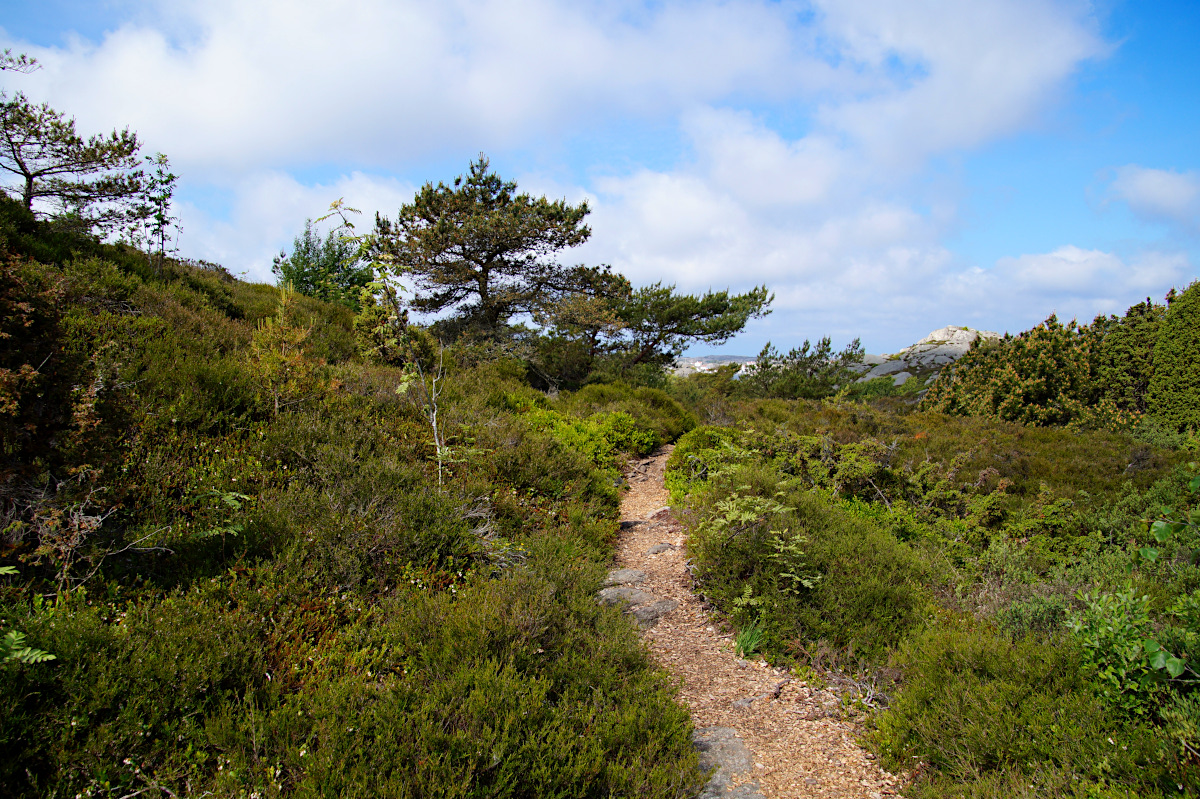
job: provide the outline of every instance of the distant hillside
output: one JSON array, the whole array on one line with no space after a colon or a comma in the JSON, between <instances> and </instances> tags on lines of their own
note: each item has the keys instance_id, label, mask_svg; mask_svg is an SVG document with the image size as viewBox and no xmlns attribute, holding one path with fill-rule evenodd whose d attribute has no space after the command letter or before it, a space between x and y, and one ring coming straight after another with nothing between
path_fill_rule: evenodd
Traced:
<instances>
[{"instance_id":1,"label":"distant hillside","mask_svg":"<svg viewBox=\"0 0 1200 799\"><path fill-rule=\"evenodd\" d=\"M743 365L752 363L757 359L753 356L727 355L705 355L683 357L679 359L673 373L677 376L682 377L697 373L711 372L722 366L732 363Z\"/></svg>"},{"instance_id":2,"label":"distant hillside","mask_svg":"<svg viewBox=\"0 0 1200 799\"><path fill-rule=\"evenodd\" d=\"M917 342L892 355L866 354L861 365L852 368L863 373L860 382L884 376L893 376L896 386L902 385L915 375L931 383L945 365L952 363L968 351L972 342L980 336L986 339L1000 339L1000 334L990 331L980 331L972 328L950 325L935 330ZM697 373L711 372L722 366L733 363L743 365L755 362L755 356L729 355L705 355L680 358L674 370L674 375L682 377Z\"/></svg>"}]
</instances>

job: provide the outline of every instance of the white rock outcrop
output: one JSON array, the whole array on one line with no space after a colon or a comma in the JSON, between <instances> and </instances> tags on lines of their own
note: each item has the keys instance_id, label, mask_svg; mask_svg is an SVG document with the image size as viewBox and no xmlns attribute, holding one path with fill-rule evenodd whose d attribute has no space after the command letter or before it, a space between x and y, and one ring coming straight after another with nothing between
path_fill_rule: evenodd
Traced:
<instances>
[{"instance_id":1,"label":"white rock outcrop","mask_svg":"<svg viewBox=\"0 0 1200 799\"><path fill-rule=\"evenodd\" d=\"M933 331L916 343L891 356L867 356L861 368L865 373L858 381L863 381L891 375L899 386L915 373L927 374L955 361L968 351L976 338L999 339L1000 333L950 325Z\"/></svg>"}]
</instances>

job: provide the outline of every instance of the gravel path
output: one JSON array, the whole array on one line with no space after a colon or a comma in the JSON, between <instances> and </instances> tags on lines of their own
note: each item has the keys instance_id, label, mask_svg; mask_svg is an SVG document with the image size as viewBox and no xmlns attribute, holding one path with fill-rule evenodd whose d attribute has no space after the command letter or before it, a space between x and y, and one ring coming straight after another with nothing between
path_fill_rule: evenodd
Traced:
<instances>
[{"instance_id":1,"label":"gravel path","mask_svg":"<svg viewBox=\"0 0 1200 799\"><path fill-rule=\"evenodd\" d=\"M702 798L850 797L877 798L897 795L903 780L880 769L871 755L855 743L861 729L843 718L839 699L759 660L747 661L735 657L731 635L723 634L691 587L684 530L670 512L662 477L670 447L652 457L631 463L626 475L631 487L622 502L622 533L617 546L617 565L599 599L610 603L627 602L655 659L682 681L681 698L691 711L703 763L719 767Z\"/></svg>"}]
</instances>

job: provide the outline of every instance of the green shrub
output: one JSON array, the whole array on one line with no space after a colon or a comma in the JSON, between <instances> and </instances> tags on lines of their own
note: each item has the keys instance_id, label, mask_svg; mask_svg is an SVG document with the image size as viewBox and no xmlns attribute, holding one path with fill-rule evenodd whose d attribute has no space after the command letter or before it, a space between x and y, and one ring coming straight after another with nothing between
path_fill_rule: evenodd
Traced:
<instances>
[{"instance_id":1,"label":"green shrub","mask_svg":"<svg viewBox=\"0 0 1200 799\"><path fill-rule=\"evenodd\" d=\"M1147 300L1130 307L1123 318L1098 316L1090 325L1062 324L1053 316L1031 330L996 341L977 341L963 358L942 372L924 399L924 407L954 414L983 416L1039 425L1064 425L1125 429L1135 425L1146 410L1164 417L1172 427L1186 426L1169 396L1172 391L1193 391L1186 386L1197 383L1195 319L1188 318L1187 302L1178 310L1173 328L1170 309ZM1194 396L1179 400L1178 408L1192 408ZM1187 292L1170 303L1176 306Z\"/></svg>"},{"instance_id":2,"label":"green shrub","mask_svg":"<svg viewBox=\"0 0 1200 799\"><path fill-rule=\"evenodd\" d=\"M593 383L569 395L563 395L557 403L557 407L576 416L589 416L600 413L625 413L635 419L640 427L652 431L660 443L670 443L694 427L696 423L691 414L661 389L646 387L630 387L622 383Z\"/></svg>"},{"instance_id":3,"label":"green shrub","mask_svg":"<svg viewBox=\"0 0 1200 799\"><path fill-rule=\"evenodd\" d=\"M996 618L996 625L1015 639L1023 638L1029 635L1059 635L1065 622L1070 604L1066 598L1058 595L1034 596L1026 600L1016 602L1001 611Z\"/></svg>"},{"instance_id":4,"label":"green shrub","mask_svg":"<svg viewBox=\"0 0 1200 799\"><path fill-rule=\"evenodd\" d=\"M1145 727L1127 727L1109 715L1093 695L1079 651L1072 646L1035 637L1012 640L979 623L962 620L935 627L902 645L893 662L905 675L904 685L870 736L889 768L908 768L916 761L928 762L943 789L954 783L969 785L1016 781L1008 776L1019 774L1027 784L1044 775L1064 789L1062 774L1072 780L1101 785L1115 782L1116 794L1128 788L1140 795L1155 794L1179 774L1170 775L1157 756L1157 737Z\"/></svg>"},{"instance_id":5,"label":"green shrub","mask_svg":"<svg viewBox=\"0 0 1200 799\"><path fill-rule=\"evenodd\" d=\"M1119 323L1111 323L1096 352L1095 379L1105 396L1113 401L1118 409L1142 413L1146 411L1150 397L1150 385L1154 372L1154 349L1166 308L1148 300L1130 307Z\"/></svg>"},{"instance_id":6,"label":"green shrub","mask_svg":"<svg viewBox=\"0 0 1200 799\"><path fill-rule=\"evenodd\" d=\"M1131 585L1126 590L1112 593L1081 594L1082 610L1070 619L1069 626L1082 647L1085 661L1096 670L1095 678L1101 697L1122 712L1139 715L1149 715L1162 694L1164 679L1153 667L1144 644L1151 636L1152 629L1149 614L1149 597L1136 595Z\"/></svg>"},{"instance_id":7,"label":"green shrub","mask_svg":"<svg viewBox=\"0 0 1200 799\"><path fill-rule=\"evenodd\" d=\"M784 481L771 469L759 466L741 466L722 472L693 502L694 523L688 545L701 589L723 610L746 622L760 619L765 630L765 650L779 656L792 644L826 640L876 662L924 620L929 607L929 568L913 550L899 542L873 522L844 513L820 495Z\"/></svg>"},{"instance_id":8,"label":"green shrub","mask_svg":"<svg viewBox=\"0 0 1200 799\"><path fill-rule=\"evenodd\" d=\"M681 501L688 493L701 485L722 468L732 464L746 462L749 455L737 445L741 439L740 433L726 427L702 426L692 430L679 439L666 465L665 485L671 493L672 501Z\"/></svg>"},{"instance_id":9,"label":"green shrub","mask_svg":"<svg viewBox=\"0 0 1200 799\"><path fill-rule=\"evenodd\" d=\"M951 367L942 371L923 401L923 407L952 414L982 416L1036 425L1060 425L1082 418L1088 405L1096 401L1097 393L1091 378L1091 352L1098 342L1096 331L1073 321L1064 325L1053 315L1043 323L1014 337L1008 336L998 341L976 339L968 352Z\"/></svg>"},{"instance_id":10,"label":"green shrub","mask_svg":"<svg viewBox=\"0 0 1200 799\"><path fill-rule=\"evenodd\" d=\"M920 389L920 381L912 377L900 386L895 385L894 378L889 375L859 382L855 381L848 384L840 394L844 399L855 401L865 401L907 394L916 394Z\"/></svg>"}]
</instances>

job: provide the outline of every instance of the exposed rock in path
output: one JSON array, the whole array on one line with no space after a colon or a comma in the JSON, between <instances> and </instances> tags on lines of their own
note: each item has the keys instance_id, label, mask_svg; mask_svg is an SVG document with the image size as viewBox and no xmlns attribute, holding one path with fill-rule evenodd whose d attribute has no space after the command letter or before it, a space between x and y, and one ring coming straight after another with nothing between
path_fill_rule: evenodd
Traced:
<instances>
[{"instance_id":1,"label":"exposed rock in path","mask_svg":"<svg viewBox=\"0 0 1200 799\"><path fill-rule=\"evenodd\" d=\"M753 755L733 729L728 727L709 727L695 730L693 740L698 751L701 768L706 771L712 768L717 769L700 795L700 799L765 799L756 782L745 783L734 787L732 777L751 772L754 766Z\"/></svg>"},{"instance_id":2,"label":"exposed rock in path","mask_svg":"<svg viewBox=\"0 0 1200 799\"><path fill-rule=\"evenodd\" d=\"M605 579L604 586L635 585L644 581L646 576L644 571L632 568L625 568L611 571Z\"/></svg>"},{"instance_id":3,"label":"exposed rock in path","mask_svg":"<svg viewBox=\"0 0 1200 799\"><path fill-rule=\"evenodd\" d=\"M675 545L668 543L660 543L650 547L647 551L647 555L653 555L660 554L664 552L672 551L676 549Z\"/></svg>"},{"instance_id":4,"label":"exposed rock in path","mask_svg":"<svg viewBox=\"0 0 1200 799\"><path fill-rule=\"evenodd\" d=\"M656 601L657 597L645 591L631 587L611 587L601 589L596 596L601 604L612 606L623 602L633 606L645 605Z\"/></svg>"},{"instance_id":5,"label":"exposed rock in path","mask_svg":"<svg viewBox=\"0 0 1200 799\"><path fill-rule=\"evenodd\" d=\"M672 599L661 599L653 594L630 585L642 582L646 579L645 573L637 569L627 568L611 571L605 581L606 587L601 589L596 596L597 601L604 605L611 606L621 604L627 605L626 612L634 618L640 628L644 630L656 625L660 618L673 611L679 606L679 601Z\"/></svg>"},{"instance_id":6,"label":"exposed rock in path","mask_svg":"<svg viewBox=\"0 0 1200 799\"><path fill-rule=\"evenodd\" d=\"M679 606L679 602L672 599L663 599L648 605L635 608L629 612L637 621L640 628L647 629L655 625L661 617L674 610Z\"/></svg>"}]
</instances>

